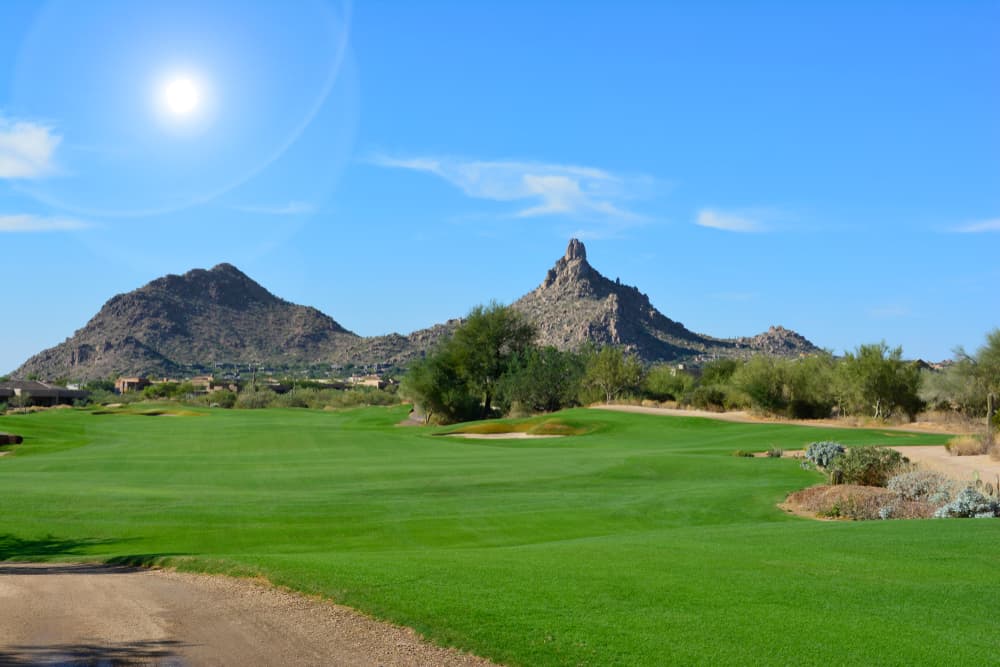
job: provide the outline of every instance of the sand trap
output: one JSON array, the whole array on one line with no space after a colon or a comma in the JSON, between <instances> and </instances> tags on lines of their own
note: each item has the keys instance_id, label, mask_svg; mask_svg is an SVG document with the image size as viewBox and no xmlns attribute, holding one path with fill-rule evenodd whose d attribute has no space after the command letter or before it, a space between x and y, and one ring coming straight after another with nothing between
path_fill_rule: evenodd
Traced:
<instances>
[{"instance_id":1,"label":"sand trap","mask_svg":"<svg viewBox=\"0 0 1000 667\"><path fill-rule=\"evenodd\" d=\"M521 432L511 432L509 433L492 433L488 434L468 433L450 433L445 435L449 437L457 437L469 439L532 439L559 438L564 436L556 434L533 434Z\"/></svg>"}]
</instances>

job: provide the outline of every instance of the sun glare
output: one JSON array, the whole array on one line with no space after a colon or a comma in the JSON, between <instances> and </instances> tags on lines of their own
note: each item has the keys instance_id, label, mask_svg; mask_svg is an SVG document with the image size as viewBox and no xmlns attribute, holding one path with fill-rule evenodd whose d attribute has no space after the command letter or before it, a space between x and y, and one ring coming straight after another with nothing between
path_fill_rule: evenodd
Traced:
<instances>
[{"instance_id":1,"label":"sun glare","mask_svg":"<svg viewBox=\"0 0 1000 667\"><path fill-rule=\"evenodd\" d=\"M163 93L167 108L172 113L178 115L185 115L191 113L197 108L199 101L199 91L191 79L185 78L177 78L168 82L164 88Z\"/></svg>"}]
</instances>

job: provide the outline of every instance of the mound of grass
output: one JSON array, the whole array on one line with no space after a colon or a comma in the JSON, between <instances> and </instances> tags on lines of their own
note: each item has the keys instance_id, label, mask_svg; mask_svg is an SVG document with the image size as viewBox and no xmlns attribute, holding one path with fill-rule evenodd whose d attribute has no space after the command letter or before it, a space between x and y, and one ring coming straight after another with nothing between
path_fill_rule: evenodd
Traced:
<instances>
[{"instance_id":1,"label":"mound of grass","mask_svg":"<svg viewBox=\"0 0 1000 667\"><path fill-rule=\"evenodd\" d=\"M172 562L185 569L265 577L276 584L327 597L415 629L433 639L513 665L814 664L990 664L1000 652L992 597L982 594L984 582L995 581L1000 521L934 521L818 522L785 515L774 506L790 492L821 480L785 457L760 465L727 456L734 450L801 449L811 441L836 440L852 447L880 441L876 432L574 410L547 417L589 432L548 447L470 447L466 441L428 437L436 428L394 428L408 414L406 406L331 412L298 410L210 411L198 419L105 418L77 410L0 418L0 431L13 430L26 436L17 456L0 457L0 559L113 560L130 563ZM944 436L919 435L912 444L943 444Z\"/></svg>"}]
</instances>

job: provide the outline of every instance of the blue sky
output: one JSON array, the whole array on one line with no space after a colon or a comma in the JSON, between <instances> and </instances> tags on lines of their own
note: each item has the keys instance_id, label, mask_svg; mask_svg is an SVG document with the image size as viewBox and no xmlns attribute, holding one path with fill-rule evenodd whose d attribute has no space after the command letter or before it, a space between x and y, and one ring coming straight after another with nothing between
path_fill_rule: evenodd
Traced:
<instances>
[{"instance_id":1,"label":"blue sky","mask_svg":"<svg viewBox=\"0 0 1000 667\"><path fill-rule=\"evenodd\" d=\"M537 285L573 235L585 239L592 264L608 276L640 287L660 310L693 330L718 336L751 335L779 323L836 352L884 339L913 358L946 359L956 344L975 349L1000 321L1000 2L681 3L385 2L208 3L5 0L0 7L0 240L5 288L0 308L0 372L72 334L110 297L167 274L231 261L280 297L317 307L360 335L406 332L457 316L492 297L508 303ZM176 112L165 90L183 80L197 93L191 112Z\"/></svg>"}]
</instances>

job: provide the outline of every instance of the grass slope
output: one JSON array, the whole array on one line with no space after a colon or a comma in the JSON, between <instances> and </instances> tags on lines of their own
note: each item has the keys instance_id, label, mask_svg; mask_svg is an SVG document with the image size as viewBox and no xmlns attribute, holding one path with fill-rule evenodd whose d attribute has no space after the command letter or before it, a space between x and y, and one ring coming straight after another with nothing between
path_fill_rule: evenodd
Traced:
<instances>
[{"instance_id":1,"label":"grass slope","mask_svg":"<svg viewBox=\"0 0 1000 667\"><path fill-rule=\"evenodd\" d=\"M0 418L0 431L22 433L28 441L0 461L0 559L116 559L150 563L166 557L182 568L265 575L276 583L323 595L415 628L433 638L504 662L529 665L790 664L986 664L1000 655L994 601L1000 521L817 522L786 516L773 506L788 492L819 480L792 460L732 458L733 449L800 448L812 440L836 439L847 444L939 444L942 436L733 423L580 410L557 416L587 435L545 440L468 440L434 437L435 428L395 428L406 408L343 411L205 411L199 416L97 415L69 410Z\"/></svg>"}]
</instances>

